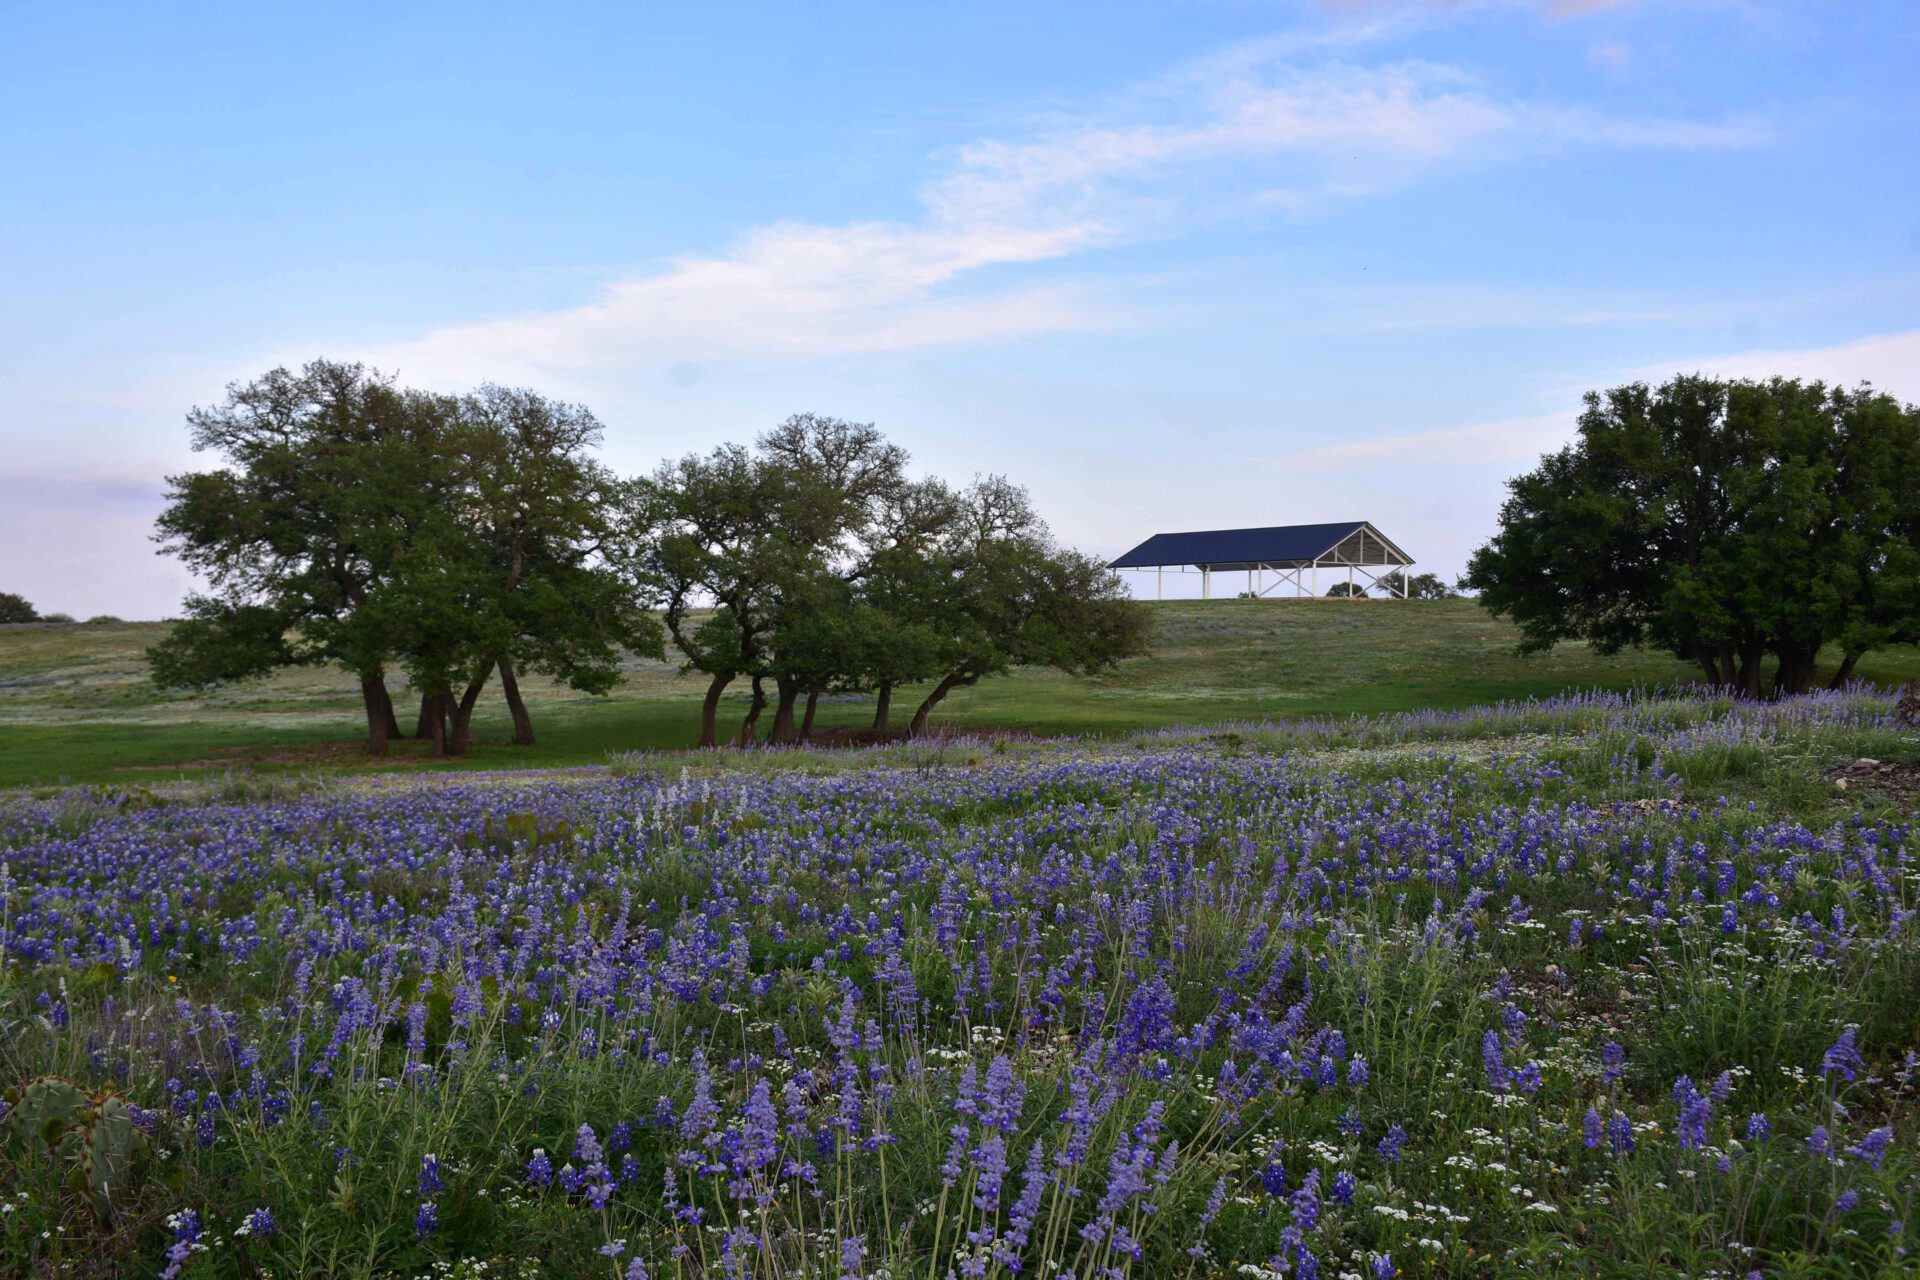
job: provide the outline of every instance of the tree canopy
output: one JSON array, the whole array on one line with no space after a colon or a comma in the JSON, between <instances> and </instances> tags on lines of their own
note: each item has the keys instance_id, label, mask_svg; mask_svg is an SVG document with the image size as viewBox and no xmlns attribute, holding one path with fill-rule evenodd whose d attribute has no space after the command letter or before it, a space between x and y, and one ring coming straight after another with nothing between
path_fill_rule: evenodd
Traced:
<instances>
[{"instance_id":1,"label":"tree canopy","mask_svg":"<svg viewBox=\"0 0 1920 1280\"><path fill-rule=\"evenodd\" d=\"M40 616L35 608L25 597L15 593L0 592L0 625L9 624L29 623L40 620Z\"/></svg>"},{"instance_id":2,"label":"tree canopy","mask_svg":"<svg viewBox=\"0 0 1920 1280\"><path fill-rule=\"evenodd\" d=\"M806 736L818 698L831 690L876 694L874 732L889 733L893 691L902 685L933 682L910 718L909 732L923 732L932 711L951 691L1020 665L1047 665L1078 673L1095 671L1145 649L1146 616L1104 566L1054 546L1023 490L992 476L957 494L938 480L907 477L905 454L868 425L800 414L761 438L753 449L733 445L668 463L634 488L629 540L632 578L661 600L667 629L690 668L708 676L699 741L717 745L719 701L734 680L750 679L753 692L734 740L753 742L772 685L774 713L767 740L780 744Z\"/></svg>"},{"instance_id":3,"label":"tree canopy","mask_svg":"<svg viewBox=\"0 0 1920 1280\"><path fill-rule=\"evenodd\" d=\"M1428 600L1457 598L1459 593L1436 574L1428 572L1408 576L1404 570L1397 570L1381 578L1377 587L1385 597Z\"/></svg>"},{"instance_id":4,"label":"tree canopy","mask_svg":"<svg viewBox=\"0 0 1920 1280\"><path fill-rule=\"evenodd\" d=\"M1510 483L1497 535L1474 555L1466 579L1487 608L1518 623L1526 651L1577 638L1608 654L1628 645L1655 645L1699 666L1710 683L1747 696L1763 691L1763 663L1772 660L1774 691L1799 693L1812 685L1821 648L1836 644L1842 655L1828 683L1845 683L1861 655L1881 645L1920 641L1920 411L1883 393L1782 379L1761 382L1685 375L1654 389L1639 383L1587 395L1576 440Z\"/></svg>"},{"instance_id":5,"label":"tree canopy","mask_svg":"<svg viewBox=\"0 0 1920 1280\"><path fill-rule=\"evenodd\" d=\"M156 538L211 583L212 592L189 598L186 619L149 654L157 682L190 687L256 676L288 664L334 662L359 676L373 749L400 733L385 674L402 669L423 699L419 727L441 754L461 751L474 701L491 670L501 671L522 740L531 741L531 725L514 689L514 664L537 666L589 692L610 686L623 651L663 653L656 623L629 600L618 577L595 560L608 530L605 499L613 480L586 455L600 429L583 408L552 403L532 392L489 387L463 398L410 391L359 365L315 361L296 373L281 368L229 391L225 403L189 414L194 448L220 454L224 467L174 477Z\"/></svg>"},{"instance_id":6,"label":"tree canopy","mask_svg":"<svg viewBox=\"0 0 1920 1280\"><path fill-rule=\"evenodd\" d=\"M756 440L666 462L648 477L623 481L594 458L602 428L589 411L526 390L487 386L461 397L410 390L363 366L321 360L230 387L225 402L189 414L194 448L218 455L221 466L174 477L156 538L210 584L148 658L156 682L191 688L256 677L292 664L335 663L358 677L374 751L402 732L386 679L401 672L420 700L415 732L443 755L466 750L477 700L497 671L521 744L534 739L517 674L532 668L590 694L611 689L627 655L664 657L669 636L688 668L706 676L700 743L718 744L720 700L735 681L751 682L747 710L732 739L757 742L763 713L771 704L770 743L808 737L822 695L874 694L876 731L887 733L894 690L926 683L908 728L918 733L950 691L1024 664L1092 673L1145 648L1146 616L1103 565L1055 546L1023 490L994 476L957 491L935 478L909 476L906 454L871 425L797 414Z\"/></svg>"}]
</instances>

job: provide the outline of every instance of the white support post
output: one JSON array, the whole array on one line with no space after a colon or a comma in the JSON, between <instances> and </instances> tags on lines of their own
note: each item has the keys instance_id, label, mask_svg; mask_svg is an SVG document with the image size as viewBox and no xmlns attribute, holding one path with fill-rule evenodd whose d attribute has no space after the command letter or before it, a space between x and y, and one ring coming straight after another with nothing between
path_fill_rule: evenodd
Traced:
<instances>
[{"instance_id":1,"label":"white support post","mask_svg":"<svg viewBox=\"0 0 1920 1280\"><path fill-rule=\"evenodd\" d=\"M1156 566L1156 600L1164 600L1164 566Z\"/></svg>"},{"instance_id":2,"label":"white support post","mask_svg":"<svg viewBox=\"0 0 1920 1280\"><path fill-rule=\"evenodd\" d=\"M1201 566L1200 570L1202 578L1202 600L1210 600L1210 569L1206 566Z\"/></svg>"}]
</instances>

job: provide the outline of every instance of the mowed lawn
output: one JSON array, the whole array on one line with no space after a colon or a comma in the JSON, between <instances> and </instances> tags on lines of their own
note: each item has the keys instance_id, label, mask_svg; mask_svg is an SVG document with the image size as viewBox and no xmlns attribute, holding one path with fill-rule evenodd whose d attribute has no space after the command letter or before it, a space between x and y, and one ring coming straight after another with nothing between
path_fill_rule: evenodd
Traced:
<instances>
[{"instance_id":1,"label":"mowed lawn","mask_svg":"<svg viewBox=\"0 0 1920 1280\"><path fill-rule=\"evenodd\" d=\"M1100 736L1171 725L1449 707L1549 695L1580 688L1691 683L1695 670L1660 654L1631 652L1606 659L1577 644L1535 657L1515 654L1515 632L1470 601L1219 601L1151 603L1156 626L1153 653L1098 678L1076 679L1045 671L1021 671L957 692L942 705L936 720L949 727ZM145 781L238 768L275 770L367 767L356 685L331 667L291 671L262 682L195 694L162 692L147 677L142 651L164 633L164 623L0 626L0 785ZM587 697L534 677L525 682L540 742L515 749L496 687L490 688L476 719L478 743L464 760L439 764L427 760L422 743L400 742L380 768L505 768L603 763L612 751L688 748L695 740L702 680L668 663L635 661L624 684L607 698ZM1886 684L1920 678L1920 652L1905 647L1873 655L1859 666L1860 678ZM852 695L823 701L822 725L866 724L871 700ZM749 691L743 681L729 691L728 709L736 724ZM917 697L909 690L895 702L898 718L909 716Z\"/></svg>"}]
</instances>

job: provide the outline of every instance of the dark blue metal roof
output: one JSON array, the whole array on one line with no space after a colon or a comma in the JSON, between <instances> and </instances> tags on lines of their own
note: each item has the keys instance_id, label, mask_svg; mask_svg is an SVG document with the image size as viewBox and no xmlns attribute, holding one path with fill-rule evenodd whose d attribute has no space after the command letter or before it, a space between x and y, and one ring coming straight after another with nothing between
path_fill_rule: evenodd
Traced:
<instances>
[{"instance_id":1,"label":"dark blue metal roof","mask_svg":"<svg viewBox=\"0 0 1920 1280\"><path fill-rule=\"evenodd\" d=\"M1355 521L1260 528L1156 534L1109 564L1114 568L1136 568L1177 565L1233 565L1313 560L1366 525L1365 521Z\"/></svg>"}]
</instances>

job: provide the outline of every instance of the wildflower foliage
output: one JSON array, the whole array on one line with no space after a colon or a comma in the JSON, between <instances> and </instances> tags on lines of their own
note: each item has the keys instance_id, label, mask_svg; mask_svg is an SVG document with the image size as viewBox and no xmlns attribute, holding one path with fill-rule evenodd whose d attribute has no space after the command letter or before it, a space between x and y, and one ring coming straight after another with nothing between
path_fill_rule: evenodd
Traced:
<instances>
[{"instance_id":1,"label":"wildflower foliage","mask_svg":"<svg viewBox=\"0 0 1920 1280\"><path fill-rule=\"evenodd\" d=\"M812 765L380 785L241 801L78 792L0 802L0 1052L6 1066L0 1269L5 1274L967 1277L1903 1274L1916 1185L1916 842L1910 812L1819 781L1823 761L1914 752L1891 698L1857 691L1767 703L1597 697L1444 716L1022 749L911 769L886 752L818 755ZM1718 798L1773 760L1801 761L1807 796ZM129 1152L104 1181L74 1172L101 1141Z\"/></svg>"}]
</instances>

